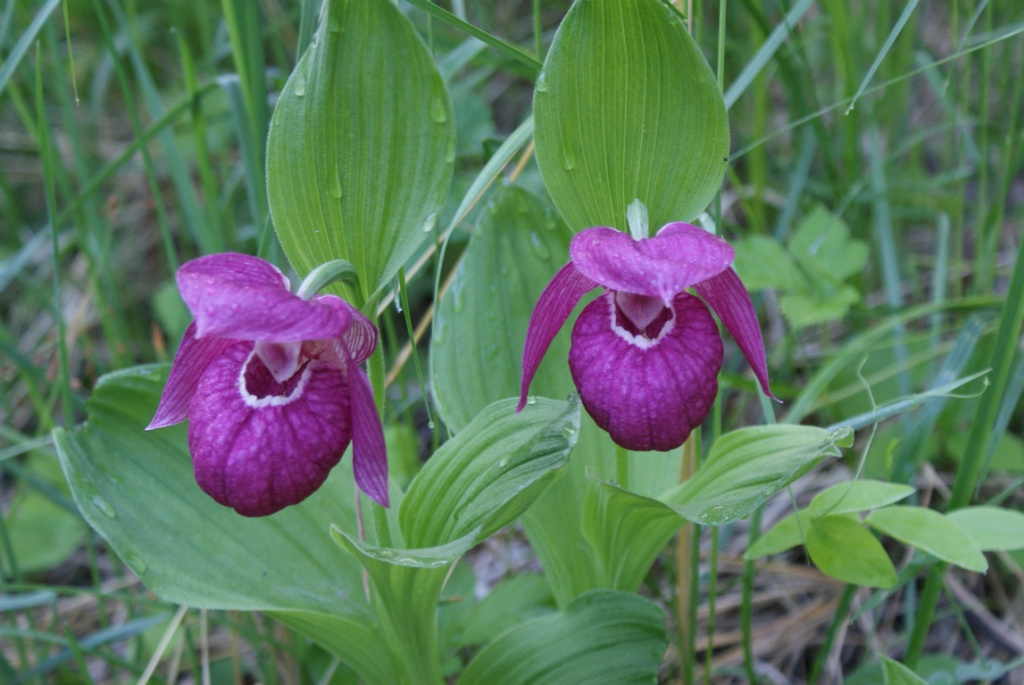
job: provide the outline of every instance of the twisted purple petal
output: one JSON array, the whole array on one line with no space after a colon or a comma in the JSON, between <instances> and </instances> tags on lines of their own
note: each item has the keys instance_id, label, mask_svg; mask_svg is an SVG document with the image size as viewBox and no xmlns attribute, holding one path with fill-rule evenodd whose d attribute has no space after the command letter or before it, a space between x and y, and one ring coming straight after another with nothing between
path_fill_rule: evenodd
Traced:
<instances>
[{"instance_id":1,"label":"twisted purple petal","mask_svg":"<svg viewBox=\"0 0 1024 685\"><path fill-rule=\"evenodd\" d=\"M764 394L778 401L772 393L769 386L765 349L755 309L748 293L733 268L729 268L719 274L695 285L695 290L715 312L734 339L753 370Z\"/></svg>"},{"instance_id":2,"label":"twisted purple petal","mask_svg":"<svg viewBox=\"0 0 1024 685\"><path fill-rule=\"evenodd\" d=\"M672 302L674 318L667 322L655 339L633 335L616 325L614 293L607 293L585 307L574 327L569 359L570 369L584 405L594 420L619 446L638 451L676 449L707 416L717 394L717 377L723 354L721 340L714 320L703 303L686 293L679 294Z\"/></svg>"},{"instance_id":3,"label":"twisted purple petal","mask_svg":"<svg viewBox=\"0 0 1024 685\"><path fill-rule=\"evenodd\" d=\"M531 315L524 346L520 400L516 412L521 411L526 406L528 389L546 351L573 310L583 296L597 286L596 282L584 275L570 262L561 268L542 293Z\"/></svg>"},{"instance_id":4,"label":"twisted purple petal","mask_svg":"<svg viewBox=\"0 0 1024 685\"><path fill-rule=\"evenodd\" d=\"M388 466L385 441L380 417L378 413L369 379L364 371L353 362L349 365L348 380L349 384L353 433L353 469L356 482L360 489L369 497L384 507L389 507L388 476Z\"/></svg>"},{"instance_id":5,"label":"twisted purple petal","mask_svg":"<svg viewBox=\"0 0 1024 685\"><path fill-rule=\"evenodd\" d=\"M347 329L350 319L346 312L326 305L318 299L306 301L291 293L288 288L288 280L272 265L258 258L234 253L224 253L198 258L183 265L177 272L177 282L183 298L195 318L197 337L227 337L237 339L282 342L337 338Z\"/></svg>"},{"instance_id":6,"label":"twisted purple petal","mask_svg":"<svg viewBox=\"0 0 1024 685\"><path fill-rule=\"evenodd\" d=\"M570 252L572 261L581 272L593 281L610 289L659 298L665 306L670 306L675 296L686 288L718 274L730 265L734 258L733 249L723 240L697 227L683 223L669 223L652 238L635 241L629 235L607 227L596 227L583 230L571 239Z\"/></svg>"},{"instance_id":7,"label":"twisted purple petal","mask_svg":"<svg viewBox=\"0 0 1024 685\"><path fill-rule=\"evenodd\" d=\"M188 418L189 407L203 373L212 360L216 359L226 349L239 341L226 338L199 339L195 336L196 323L191 323L186 330L174 359L170 373L155 414L146 431L176 424Z\"/></svg>"}]
</instances>

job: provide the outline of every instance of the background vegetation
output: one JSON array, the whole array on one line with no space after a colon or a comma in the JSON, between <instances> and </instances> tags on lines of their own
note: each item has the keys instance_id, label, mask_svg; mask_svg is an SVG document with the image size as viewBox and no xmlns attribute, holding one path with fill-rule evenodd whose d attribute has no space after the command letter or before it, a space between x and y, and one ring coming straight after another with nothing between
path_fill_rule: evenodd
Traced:
<instances>
[{"instance_id":1,"label":"background vegetation","mask_svg":"<svg viewBox=\"0 0 1024 685\"><path fill-rule=\"evenodd\" d=\"M188 317L173 288L173 269L193 256L227 250L255 253L262 244L281 262L268 227L263 157L269 110L314 27L318 4L312 0L208 3L122 0L10 1L0 11L0 484L0 562L5 586L0 601L0 680L12 682L198 681L207 675L221 682L348 682L344 666L260 615L191 611L154 599L84 522L68 494L49 439L51 428L76 424L98 376L135 363L169 360ZM1024 207L1024 7L1017 2L723 1L692 6L692 31L725 86L732 136L730 168L713 213L740 253L737 268L758 298L782 420L829 425L970 373L990 369L986 388L979 382L863 434L849 460L814 474L765 510L761 523L766 528L823 487L856 473L915 484L919 503L940 508L969 498L1020 510L1024 504L1024 370L1019 345L1023 270L1019 255ZM748 524L725 529L719 549L717 617L702 613L696 632L717 680L742 679L741 612L753 614L755 651L767 682L839 681L879 651L910 643L920 592L940 595L924 649L935 670L964 681L1024 682L1024 553L992 554L986 576L957 571L887 592L858 591L818 574L798 550L759 561L752 599L740 600ZM465 43L465 28L421 2L401 3L431 44L453 97L458 138L455 182L439 226L446 226L489 156L529 113L536 70L506 52ZM445 435L429 421L408 342L430 324L435 278L443 283L479 216L475 210L459 225L444 265L431 258L410 285L408 309L385 314L384 341L392 391L389 437L395 454L413 468ZM455 0L446 7L481 31L541 56L570 2L517 0L471 3ZM536 567L518 532L510 530L476 552L450 583L449 599ZM545 192L528 151L500 173L536 194ZM673 558L667 554L646 583L651 597L668 599ZM726 406L732 425L758 421L759 407ZM846 230L823 234L829 214L840 217ZM667 681L679 676L671 649L663 672Z\"/></svg>"}]
</instances>

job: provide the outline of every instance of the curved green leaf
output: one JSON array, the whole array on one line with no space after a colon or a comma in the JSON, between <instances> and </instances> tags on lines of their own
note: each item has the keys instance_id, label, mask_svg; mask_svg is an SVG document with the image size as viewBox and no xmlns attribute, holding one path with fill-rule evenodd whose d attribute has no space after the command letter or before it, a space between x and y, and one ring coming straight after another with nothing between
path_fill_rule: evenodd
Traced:
<instances>
[{"instance_id":1,"label":"curved green leaf","mask_svg":"<svg viewBox=\"0 0 1024 685\"><path fill-rule=\"evenodd\" d=\"M746 516L774 494L828 456L840 456L840 447L850 446L853 432L846 428L833 431L807 426L781 424L768 426L742 428L722 435L714 444L709 455L693 477L659 498L685 519L705 525L722 525Z\"/></svg>"},{"instance_id":2,"label":"curved green leaf","mask_svg":"<svg viewBox=\"0 0 1024 685\"><path fill-rule=\"evenodd\" d=\"M914 488L908 485L867 479L835 484L815 495L807 509L815 517L823 515L865 511L875 509L889 505L904 499L914 492Z\"/></svg>"},{"instance_id":3,"label":"curved green leaf","mask_svg":"<svg viewBox=\"0 0 1024 685\"><path fill-rule=\"evenodd\" d=\"M267 153L268 195L275 228L287 256L301 276L330 259L348 259L358 270L364 299L386 284L409 258L426 235L422 229L437 212L450 183L455 142L452 109L445 85L424 43L407 18L388 0L327 0L314 39L287 82L278 101L269 130Z\"/></svg>"},{"instance_id":4,"label":"curved green leaf","mask_svg":"<svg viewBox=\"0 0 1024 685\"><path fill-rule=\"evenodd\" d=\"M400 509L399 518L406 545L412 548L424 548L447 544L478 530L478 539L485 538L520 515L543 491L567 464L570 451L575 446L580 426L580 404L575 398L569 402L538 399L517 414L515 398L489 404L462 432L449 441L427 462L411 484Z\"/></svg>"},{"instance_id":5,"label":"curved green leaf","mask_svg":"<svg viewBox=\"0 0 1024 685\"><path fill-rule=\"evenodd\" d=\"M459 433L483 407L499 399L519 395L522 353L529 317L543 289L567 259L569 233L563 222L555 217L551 208L529 193L513 186L505 186L496 193L470 240L449 291L442 298L434 319L431 349L431 370L435 400L446 424ZM560 335L551 346L531 388L532 394L549 397L563 397L574 388L567 369L568 335Z\"/></svg>"},{"instance_id":6,"label":"curved green leaf","mask_svg":"<svg viewBox=\"0 0 1024 685\"><path fill-rule=\"evenodd\" d=\"M987 561L969 534L952 520L938 512L924 507L908 506L897 506L874 511L864 520L869 526L906 544L915 547L949 563L977 572L985 572L988 567Z\"/></svg>"},{"instance_id":7,"label":"curved green leaf","mask_svg":"<svg viewBox=\"0 0 1024 685\"><path fill-rule=\"evenodd\" d=\"M679 15L660 0L577 0L557 32L536 85L534 101L537 162L551 197L573 232L598 224L625 229L625 209L635 198L645 202L653 229L671 221L690 220L704 210L721 184L729 154L729 135L725 104L711 70Z\"/></svg>"},{"instance_id":8,"label":"curved green leaf","mask_svg":"<svg viewBox=\"0 0 1024 685\"><path fill-rule=\"evenodd\" d=\"M675 511L663 503L608 483L597 483L587 492L582 521L584 537L590 542L602 564L603 580L609 589L636 591L657 557L671 538L686 522Z\"/></svg>"},{"instance_id":9,"label":"curved green leaf","mask_svg":"<svg viewBox=\"0 0 1024 685\"><path fill-rule=\"evenodd\" d=\"M884 685L927 685L927 682L908 667L884 655L879 655L882 666L884 681Z\"/></svg>"},{"instance_id":10,"label":"curved green leaf","mask_svg":"<svg viewBox=\"0 0 1024 685\"><path fill-rule=\"evenodd\" d=\"M389 644L395 668L402 670L402 675L392 682L442 683L437 637L437 602L450 567L476 542L478 530L472 531L462 538L443 546L429 549L401 550L377 547L363 542L333 526L332 533L336 542L363 562L373 589L372 600L377 615L385 626L384 635Z\"/></svg>"},{"instance_id":11,"label":"curved green leaf","mask_svg":"<svg viewBox=\"0 0 1024 685\"><path fill-rule=\"evenodd\" d=\"M54 436L58 454L74 498L84 516L150 589L167 600L198 607L267 611L335 651L366 678L378 682L395 682L379 624L364 599L361 564L331 541L328 528L335 521L356 529L351 468L347 458L335 469L324 486L303 503L266 518L247 519L216 503L195 485L184 425L147 432L143 429L153 415L166 378L167 366L146 366L102 376L88 405L88 423L72 431L56 430Z\"/></svg>"},{"instance_id":12,"label":"curved green leaf","mask_svg":"<svg viewBox=\"0 0 1024 685\"><path fill-rule=\"evenodd\" d=\"M894 587L898 582L896 571L880 542L858 522L847 516L823 516L813 521L807 532L806 549L814 564L824 573L839 580L860 586L885 588Z\"/></svg>"},{"instance_id":13,"label":"curved green leaf","mask_svg":"<svg viewBox=\"0 0 1024 685\"><path fill-rule=\"evenodd\" d=\"M965 507L949 513L945 516L962 528L982 551L1005 551L1024 549L1024 513L1003 508L990 506Z\"/></svg>"},{"instance_id":14,"label":"curved green leaf","mask_svg":"<svg viewBox=\"0 0 1024 685\"><path fill-rule=\"evenodd\" d=\"M656 681L661 659L667 644L662 610L648 600L631 593L596 591L580 596L562 613L538 618L515 627L497 638L477 654L458 682L462 685L501 683L505 685L562 685L566 683L610 684L649 683Z\"/></svg>"}]
</instances>

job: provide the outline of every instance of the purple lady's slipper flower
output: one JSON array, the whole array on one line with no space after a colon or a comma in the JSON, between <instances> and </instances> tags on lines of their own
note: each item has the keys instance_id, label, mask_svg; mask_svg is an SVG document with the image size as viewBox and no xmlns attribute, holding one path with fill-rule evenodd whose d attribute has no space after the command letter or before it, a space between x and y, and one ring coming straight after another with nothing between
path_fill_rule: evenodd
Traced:
<instances>
[{"instance_id":1,"label":"purple lady's slipper flower","mask_svg":"<svg viewBox=\"0 0 1024 685\"><path fill-rule=\"evenodd\" d=\"M717 377L724 353L717 326L706 306L713 309L735 340L754 371L763 392L771 397L763 342L751 299L731 266L735 252L724 240L685 222L665 224L655 237L635 240L628 234L607 227L592 227L577 234L570 243L570 262L560 270L542 294L531 317L525 343L519 411L526 404L528 388L546 350L583 295L600 285L607 291L584 308L573 329L569 359L571 373L587 411L618 445L635 451L666 450L678 448L707 415L717 394ZM685 292L691 285L703 301Z\"/></svg>"},{"instance_id":2,"label":"purple lady's slipper flower","mask_svg":"<svg viewBox=\"0 0 1024 685\"><path fill-rule=\"evenodd\" d=\"M302 501L320 487L352 441L354 478L361 489L372 499L388 507L387 459L382 427L367 375L360 367L377 346L377 329L353 306L333 295L319 295L306 300L290 292L288 279L274 266L256 257L228 252L199 258L182 265L176 276L179 289L195 320L185 332L155 416L146 430L172 425L189 419L188 442L198 485L218 502L246 516L265 516Z\"/></svg>"}]
</instances>

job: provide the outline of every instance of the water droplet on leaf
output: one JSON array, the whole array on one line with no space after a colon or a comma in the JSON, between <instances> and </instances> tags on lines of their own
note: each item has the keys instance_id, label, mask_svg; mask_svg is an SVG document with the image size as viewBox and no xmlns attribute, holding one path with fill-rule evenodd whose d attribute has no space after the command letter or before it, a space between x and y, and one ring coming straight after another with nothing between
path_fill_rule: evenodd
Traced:
<instances>
[{"instance_id":1,"label":"water droplet on leaf","mask_svg":"<svg viewBox=\"0 0 1024 685\"><path fill-rule=\"evenodd\" d=\"M98 495L94 495L91 499L91 503L103 513L110 518L115 518L117 514L115 510L110 503Z\"/></svg>"},{"instance_id":2,"label":"water droplet on leaf","mask_svg":"<svg viewBox=\"0 0 1024 685\"><path fill-rule=\"evenodd\" d=\"M543 241L538 233L531 231L530 233L529 240L534 253L539 260L546 261L550 258L550 251L547 246Z\"/></svg>"},{"instance_id":3,"label":"water droplet on leaf","mask_svg":"<svg viewBox=\"0 0 1024 685\"><path fill-rule=\"evenodd\" d=\"M570 171L576 167L576 154L572 147L568 145L562 148L562 165L565 170Z\"/></svg>"},{"instance_id":4,"label":"water droplet on leaf","mask_svg":"<svg viewBox=\"0 0 1024 685\"><path fill-rule=\"evenodd\" d=\"M430 110L431 118L438 124L446 122L448 118L447 109L443 100L439 97L433 99L431 103Z\"/></svg>"},{"instance_id":5,"label":"water droplet on leaf","mask_svg":"<svg viewBox=\"0 0 1024 685\"><path fill-rule=\"evenodd\" d=\"M342 199L342 188L339 174L336 172L332 175L329 190L331 197L338 199Z\"/></svg>"},{"instance_id":6,"label":"water droplet on leaf","mask_svg":"<svg viewBox=\"0 0 1024 685\"><path fill-rule=\"evenodd\" d=\"M433 231L436 226L438 218L438 215L435 211L427 216L424 222L423 227L423 231L427 233Z\"/></svg>"},{"instance_id":7,"label":"water droplet on leaf","mask_svg":"<svg viewBox=\"0 0 1024 685\"><path fill-rule=\"evenodd\" d=\"M133 571L136 575L141 576L147 571L147 563L134 553L129 552L123 556L123 560Z\"/></svg>"},{"instance_id":8,"label":"water droplet on leaf","mask_svg":"<svg viewBox=\"0 0 1024 685\"><path fill-rule=\"evenodd\" d=\"M296 78L295 86L293 92L298 97L303 97L306 92L306 80L304 75L298 74Z\"/></svg>"},{"instance_id":9,"label":"water droplet on leaf","mask_svg":"<svg viewBox=\"0 0 1024 685\"><path fill-rule=\"evenodd\" d=\"M536 82L535 86L535 90L539 92L545 92L548 90L547 77L547 73L542 71L539 75Z\"/></svg>"}]
</instances>

